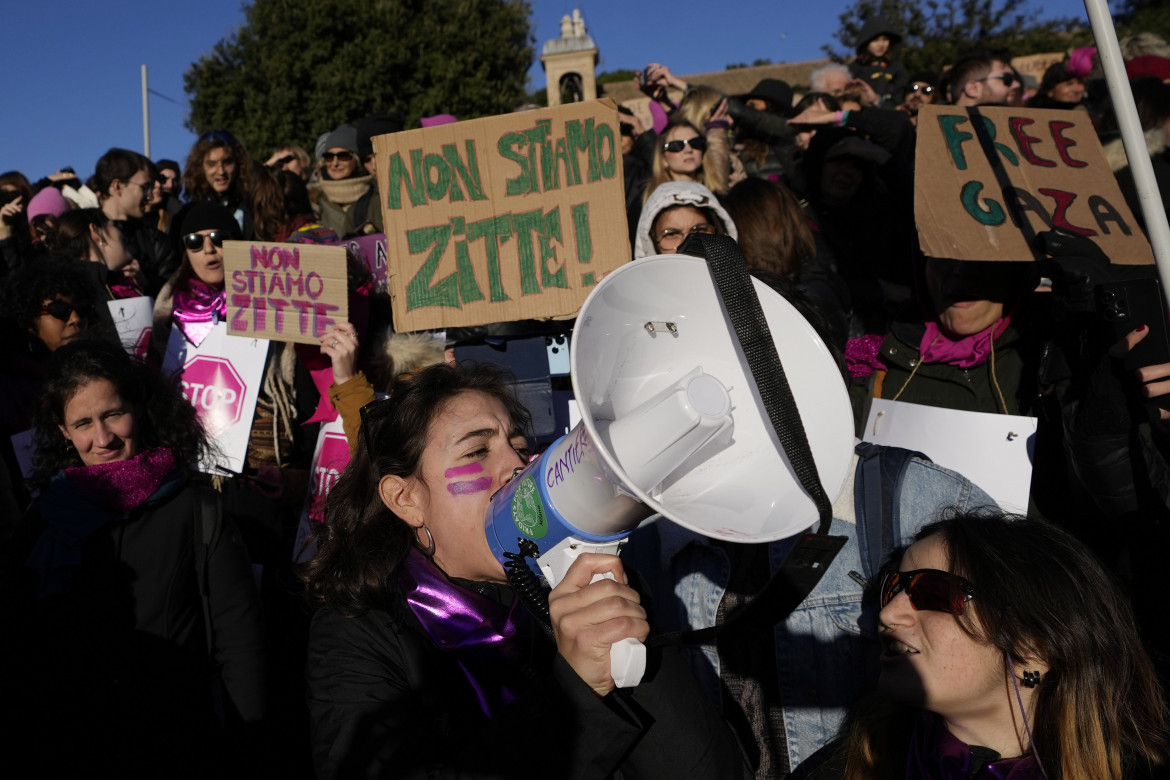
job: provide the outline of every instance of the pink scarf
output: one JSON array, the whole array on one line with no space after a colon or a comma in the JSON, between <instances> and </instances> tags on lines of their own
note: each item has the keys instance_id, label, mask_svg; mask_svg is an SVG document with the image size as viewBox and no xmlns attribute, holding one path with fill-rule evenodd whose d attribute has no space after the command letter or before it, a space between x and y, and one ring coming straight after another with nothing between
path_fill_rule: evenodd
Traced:
<instances>
[{"instance_id":1,"label":"pink scarf","mask_svg":"<svg viewBox=\"0 0 1170 780\"><path fill-rule=\"evenodd\" d=\"M945 363L966 369L984 364L991 354L993 341L1004 333L1011 320L1010 315L1001 318L980 332L956 341L952 340L942 333L936 321L928 322L920 346L920 358L923 363Z\"/></svg>"},{"instance_id":2,"label":"pink scarf","mask_svg":"<svg viewBox=\"0 0 1170 780\"><path fill-rule=\"evenodd\" d=\"M145 451L128 460L65 469L62 474L94 503L106 511L119 515L126 515L141 505L157 490L164 480L176 468L176 458L173 450L164 447Z\"/></svg>"},{"instance_id":3,"label":"pink scarf","mask_svg":"<svg viewBox=\"0 0 1170 780\"><path fill-rule=\"evenodd\" d=\"M222 287L215 289L192 276L181 290L176 291L174 298L173 320L187 339L195 346L199 346L219 322L226 318L226 290Z\"/></svg>"}]
</instances>

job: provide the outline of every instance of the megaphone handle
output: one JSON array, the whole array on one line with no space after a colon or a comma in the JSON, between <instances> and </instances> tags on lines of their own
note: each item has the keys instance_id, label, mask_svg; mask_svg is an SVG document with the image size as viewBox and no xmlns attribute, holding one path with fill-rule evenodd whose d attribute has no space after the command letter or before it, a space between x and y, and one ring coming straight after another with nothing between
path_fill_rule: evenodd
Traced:
<instances>
[{"instance_id":1,"label":"megaphone handle","mask_svg":"<svg viewBox=\"0 0 1170 780\"><path fill-rule=\"evenodd\" d=\"M611 675L617 687L622 688L634 687L640 683L646 668L646 648L644 644L633 638L628 637L612 644L610 650ZM612 573L595 574L591 579L591 584L601 579L615 579Z\"/></svg>"}]
</instances>

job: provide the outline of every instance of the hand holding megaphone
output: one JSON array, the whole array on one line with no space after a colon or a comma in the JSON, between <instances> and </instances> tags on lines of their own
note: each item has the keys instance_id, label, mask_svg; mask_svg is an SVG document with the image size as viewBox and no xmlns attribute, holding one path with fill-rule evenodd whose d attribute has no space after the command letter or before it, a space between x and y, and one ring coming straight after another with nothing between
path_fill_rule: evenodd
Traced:
<instances>
[{"instance_id":1,"label":"hand holding megaphone","mask_svg":"<svg viewBox=\"0 0 1170 780\"><path fill-rule=\"evenodd\" d=\"M605 696L615 688L615 677L623 677L622 670L613 668L610 651L628 644L639 645L649 635L649 625L637 591L629 587L620 559L612 555L584 553L576 558L561 581L549 594L549 611L559 652L579 676L600 696Z\"/></svg>"}]
</instances>

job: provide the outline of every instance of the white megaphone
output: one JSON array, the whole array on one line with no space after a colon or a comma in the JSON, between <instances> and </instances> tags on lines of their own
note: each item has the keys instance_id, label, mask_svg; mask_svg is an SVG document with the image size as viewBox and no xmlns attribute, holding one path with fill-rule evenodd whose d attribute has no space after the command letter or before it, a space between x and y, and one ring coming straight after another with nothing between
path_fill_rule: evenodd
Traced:
<instances>
[{"instance_id":1,"label":"white megaphone","mask_svg":"<svg viewBox=\"0 0 1170 780\"><path fill-rule=\"evenodd\" d=\"M768 542L787 538L809 528L820 517L813 499L805 493L772 426L705 260L683 255L657 255L627 264L606 276L582 305L572 336L570 354L571 380L583 420L492 497L486 524L488 542L501 563L518 559L521 545L539 550L536 565L553 588L581 552L618 553L628 534L654 512L706 537L742 542ZM782 296L758 280L752 280L797 406L822 484L831 501L840 493L852 463L854 436L852 409L836 362L813 328ZM645 647L629 638L611 648L612 676L621 688L638 683L644 670Z\"/></svg>"}]
</instances>

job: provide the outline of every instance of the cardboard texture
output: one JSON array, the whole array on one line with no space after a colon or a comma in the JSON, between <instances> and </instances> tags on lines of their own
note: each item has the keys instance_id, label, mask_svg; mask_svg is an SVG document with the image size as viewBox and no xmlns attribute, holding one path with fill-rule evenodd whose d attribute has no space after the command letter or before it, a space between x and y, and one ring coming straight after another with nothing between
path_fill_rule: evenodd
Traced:
<instances>
[{"instance_id":1,"label":"cardboard texture","mask_svg":"<svg viewBox=\"0 0 1170 780\"><path fill-rule=\"evenodd\" d=\"M226 284L228 288L227 305L228 333L233 336L315 344L330 326L348 320L348 303L345 247L309 244L225 241L223 249Z\"/></svg>"},{"instance_id":2,"label":"cardboard texture","mask_svg":"<svg viewBox=\"0 0 1170 780\"><path fill-rule=\"evenodd\" d=\"M631 260L626 220L619 124L614 102L602 99L379 136L373 139L386 233L387 268L395 328L399 332L485 324L493 322L574 316L590 290L604 275Z\"/></svg>"},{"instance_id":3,"label":"cardboard texture","mask_svg":"<svg viewBox=\"0 0 1170 780\"><path fill-rule=\"evenodd\" d=\"M1138 265L1154 263L1151 248L1128 207L1109 168L1086 112L999 107L962 108L951 106L924 106L919 115L916 159L915 214L922 250L927 256L969 260L1030 261L1039 257L1032 249L1035 234L1059 226L1092 238L1115 264Z\"/></svg>"},{"instance_id":4,"label":"cardboard texture","mask_svg":"<svg viewBox=\"0 0 1170 780\"><path fill-rule=\"evenodd\" d=\"M1047 68L1056 63L1063 61L1066 57L1065 52L1051 52L1011 58L1011 66L1025 79L1025 85L1033 89L1038 87Z\"/></svg>"}]
</instances>

